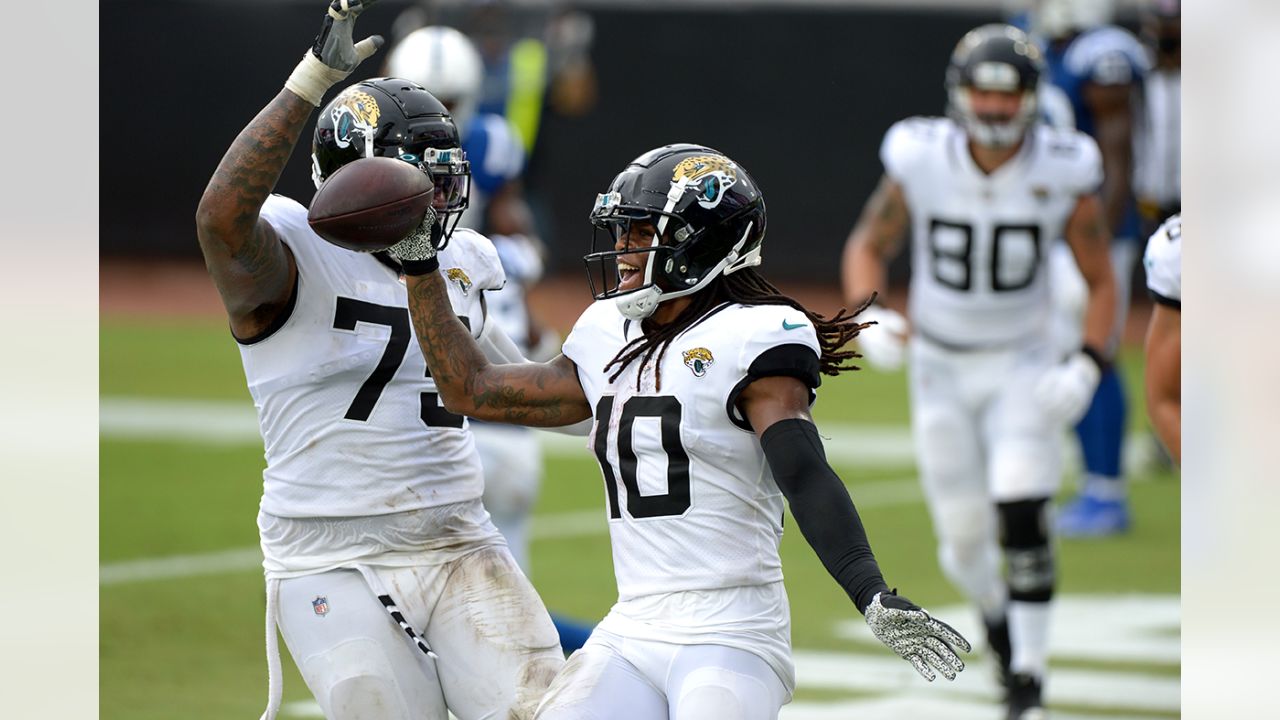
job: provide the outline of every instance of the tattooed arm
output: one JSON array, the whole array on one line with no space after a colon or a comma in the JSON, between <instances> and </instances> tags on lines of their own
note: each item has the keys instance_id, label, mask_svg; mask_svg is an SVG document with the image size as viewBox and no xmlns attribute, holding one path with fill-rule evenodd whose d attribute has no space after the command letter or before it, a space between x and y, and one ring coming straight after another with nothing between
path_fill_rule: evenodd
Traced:
<instances>
[{"instance_id":1,"label":"tattooed arm","mask_svg":"<svg viewBox=\"0 0 1280 720\"><path fill-rule=\"evenodd\" d=\"M258 216L262 206L275 185L314 106L288 90L283 90L240 133L222 159L204 192L197 213L197 235L208 268L228 313L233 333L240 338L251 337L266 329L287 304L296 278L296 268L293 259L271 226Z\"/></svg>"},{"instance_id":2,"label":"tattooed arm","mask_svg":"<svg viewBox=\"0 0 1280 720\"><path fill-rule=\"evenodd\" d=\"M469 332L457 318L449 302L445 282L439 273L434 271L419 275L406 275L410 313L420 346L443 403L449 411L482 420L540 427L556 427L583 421L591 416L591 408L577 377L576 366L563 354L547 363L529 363L514 365L496 365L489 362Z\"/></svg>"},{"instance_id":3,"label":"tattooed arm","mask_svg":"<svg viewBox=\"0 0 1280 720\"><path fill-rule=\"evenodd\" d=\"M899 249L909 223L909 214L902 186L885 175L881 180L865 207L845 246L842 262L842 282L845 300L854 308L874 292L883 292L887 286L887 264Z\"/></svg>"},{"instance_id":4,"label":"tattooed arm","mask_svg":"<svg viewBox=\"0 0 1280 720\"><path fill-rule=\"evenodd\" d=\"M1088 194L1080 197L1064 231L1064 237L1071 249L1081 273L1088 286L1088 298L1084 322L1084 344L1102 353L1108 352L1108 342L1116 316L1116 285L1110 261L1110 234L1106 228L1102 203L1097 195Z\"/></svg>"},{"instance_id":5,"label":"tattooed arm","mask_svg":"<svg viewBox=\"0 0 1280 720\"><path fill-rule=\"evenodd\" d=\"M319 34L285 84L285 88L242 130L220 162L203 195L197 211L197 235L207 265L229 315L233 333L242 339L266 330L286 306L296 281L297 272L294 260L271 226L259 217L262 206L275 185L313 108L318 107L325 91L348 76L359 63L374 53L383 41L376 35L357 43L352 39L354 21L375 0L333 0L329 3Z\"/></svg>"}]
</instances>

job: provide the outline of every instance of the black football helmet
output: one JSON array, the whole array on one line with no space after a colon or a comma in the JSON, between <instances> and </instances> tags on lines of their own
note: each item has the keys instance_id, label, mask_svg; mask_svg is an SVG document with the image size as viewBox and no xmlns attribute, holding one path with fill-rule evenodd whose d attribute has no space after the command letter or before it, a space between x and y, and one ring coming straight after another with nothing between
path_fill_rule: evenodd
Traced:
<instances>
[{"instance_id":1,"label":"black football helmet","mask_svg":"<svg viewBox=\"0 0 1280 720\"><path fill-rule=\"evenodd\" d=\"M593 294L597 300L614 297L623 316L637 320L650 316L662 301L698 292L719 276L761 263L761 245L766 229L766 210L761 190L745 169L719 151L700 145L676 144L653 149L632 161L611 183L607 192L599 194L590 215L594 228L591 252L584 257ZM622 255L647 254L642 283L636 288L620 289L621 273L618 262ZM632 222L650 223L656 232L647 246L616 249L620 240L628 235ZM599 245L603 237L608 247Z\"/></svg>"},{"instance_id":2,"label":"black football helmet","mask_svg":"<svg viewBox=\"0 0 1280 720\"><path fill-rule=\"evenodd\" d=\"M313 142L313 181L317 187L338 168L357 158L380 156L397 158L417 165L430 174L435 185L434 207L444 230L437 249L443 248L469 203L470 167L462 150L459 132L448 111L440 101L418 84L397 78L377 78L350 85L335 97L319 112Z\"/></svg>"},{"instance_id":3,"label":"black football helmet","mask_svg":"<svg viewBox=\"0 0 1280 720\"><path fill-rule=\"evenodd\" d=\"M948 115L961 125L976 143L989 147L1007 147L1018 143L1037 116L1037 87L1044 65L1040 50L1023 31L1010 25L988 24L970 31L960 41L953 52L946 74L946 86L948 93ZM990 90L1020 93L1022 98L1018 111L1010 118L981 117L973 110L969 94L972 89Z\"/></svg>"}]
</instances>

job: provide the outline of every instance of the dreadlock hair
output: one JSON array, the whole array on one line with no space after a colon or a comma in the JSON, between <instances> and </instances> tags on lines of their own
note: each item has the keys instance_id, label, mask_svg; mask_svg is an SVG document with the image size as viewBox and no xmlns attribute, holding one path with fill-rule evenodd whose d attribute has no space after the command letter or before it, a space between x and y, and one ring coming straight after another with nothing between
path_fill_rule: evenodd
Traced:
<instances>
[{"instance_id":1,"label":"dreadlock hair","mask_svg":"<svg viewBox=\"0 0 1280 720\"><path fill-rule=\"evenodd\" d=\"M686 331L732 304L753 305L787 305L804 314L815 327L820 347L820 372L833 376L845 371L861 370L859 366L845 362L862 356L853 349L842 349L864 329L873 323L858 322L855 318L876 300L875 292L850 313L843 307L830 319L809 310L792 298L782 293L754 268L748 267L729 275L720 275L701 292L693 294L691 303L671 322L664 325L647 318L642 321L640 335L626 344L604 368L605 373L617 366L609 380L614 382L630 363L641 357L641 373L637 373L637 391L644 368L656 355L655 380L657 389L661 390L661 368L665 353L671 342Z\"/></svg>"}]
</instances>

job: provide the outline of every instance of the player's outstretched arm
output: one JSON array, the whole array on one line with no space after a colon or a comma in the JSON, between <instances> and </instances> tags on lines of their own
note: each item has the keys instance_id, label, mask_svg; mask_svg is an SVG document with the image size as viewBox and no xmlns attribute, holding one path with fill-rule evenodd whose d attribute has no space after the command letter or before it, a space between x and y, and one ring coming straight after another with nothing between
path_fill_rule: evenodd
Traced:
<instances>
[{"instance_id":1,"label":"player's outstretched arm","mask_svg":"<svg viewBox=\"0 0 1280 720\"><path fill-rule=\"evenodd\" d=\"M420 346L443 403L449 411L478 419L539 427L556 427L575 423L591 417L591 408L578 381L575 365L562 354L548 363L492 364L453 311L430 238L411 238L390 250L403 263L406 275L410 313Z\"/></svg>"},{"instance_id":2,"label":"player's outstretched arm","mask_svg":"<svg viewBox=\"0 0 1280 720\"><path fill-rule=\"evenodd\" d=\"M356 17L373 1L337 0L331 3L314 44L286 82L285 88L240 132L220 162L202 196L196 215L197 235L207 265L228 312L233 332L239 337L249 337L268 327L287 303L297 276L293 259L269 224L258 217L264 202L274 188L306 122L327 89L343 79L383 42L378 35L354 44L351 31Z\"/></svg>"},{"instance_id":3,"label":"player's outstretched arm","mask_svg":"<svg viewBox=\"0 0 1280 720\"><path fill-rule=\"evenodd\" d=\"M1180 401L1181 373L1180 310L1158 303L1154 307L1145 342L1146 367L1145 376L1148 413L1159 437L1176 462L1180 465Z\"/></svg>"},{"instance_id":4,"label":"player's outstretched arm","mask_svg":"<svg viewBox=\"0 0 1280 720\"><path fill-rule=\"evenodd\" d=\"M909 600L888 589L877 564L861 520L845 486L827 462L821 441L809 414L808 388L796 378L779 376L758 379L745 389L739 400L743 412L757 432L769 466L804 536L835 580L844 588L879 640L914 666L930 682L938 671L951 680L965 667L956 650L970 651L970 643L946 623L936 620Z\"/></svg>"}]
</instances>

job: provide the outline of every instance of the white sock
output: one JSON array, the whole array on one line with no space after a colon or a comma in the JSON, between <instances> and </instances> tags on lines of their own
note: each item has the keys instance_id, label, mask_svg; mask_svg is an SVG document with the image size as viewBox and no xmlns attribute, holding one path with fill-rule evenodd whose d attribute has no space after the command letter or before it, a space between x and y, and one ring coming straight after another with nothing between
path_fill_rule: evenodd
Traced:
<instances>
[{"instance_id":1,"label":"white sock","mask_svg":"<svg viewBox=\"0 0 1280 720\"><path fill-rule=\"evenodd\" d=\"M1012 651L1011 670L1016 673L1026 673L1043 679L1047 670L1051 603L1043 602L1029 602L1010 600L1008 612L1010 637Z\"/></svg>"},{"instance_id":2,"label":"white sock","mask_svg":"<svg viewBox=\"0 0 1280 720\"><path fill-rule=\"evenodd\" d=\"M1124 478L1090 474L1085 477L1084 488L1084 494L1101 501L1124 501L1127 497L1127 489Z\"/></svg>"}]
</instances>

